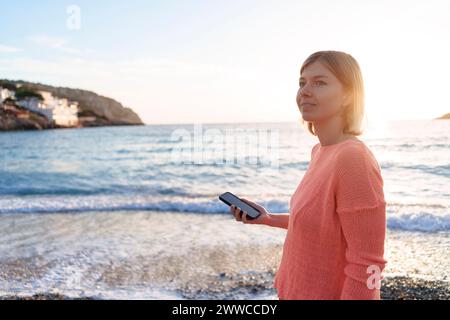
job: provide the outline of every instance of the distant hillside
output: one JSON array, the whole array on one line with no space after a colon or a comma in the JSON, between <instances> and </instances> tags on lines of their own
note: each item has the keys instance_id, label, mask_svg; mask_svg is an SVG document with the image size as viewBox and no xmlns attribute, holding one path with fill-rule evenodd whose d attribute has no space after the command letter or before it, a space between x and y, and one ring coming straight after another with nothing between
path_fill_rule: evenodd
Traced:
<instances>
[{"instance_id":1,"label":"distant hillside","mask_svg":"<svg viewBox=\"0 0 450 320\"><path fill-rule=\"evenodd\" d=\"M62 87L55 87L39 83L26 82L21 80L17 81L4 80L0 80L0 82L6 82L16 85L20 84L34 90L51 92L54 97L64 98L78 102L80 111L78 115L80 118L80 126L97 126L120 125L142 125L143 123L139 117L132 109L123 107L120 103L110 98L102 96L90 91L78 89L74 89ZM84 122L82 118L89 119ZM91 119L95 117L95 121Z\"/></svg>"},{"instance_id":2,"label":"distant hillside","mask_svg":"<svg viewBox=\"0 0 450 320\"><path fill-rule=\"evenodd\" d=\"M438 118L435 119L450 119L450 113L448 113Z\"/></svg>"}]
</instances>

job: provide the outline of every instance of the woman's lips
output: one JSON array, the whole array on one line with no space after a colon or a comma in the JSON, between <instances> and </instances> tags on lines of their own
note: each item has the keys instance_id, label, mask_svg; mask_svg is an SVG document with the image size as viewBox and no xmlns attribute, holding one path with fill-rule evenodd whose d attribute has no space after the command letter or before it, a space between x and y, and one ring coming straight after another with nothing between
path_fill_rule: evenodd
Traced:
<instances>
[{"instance_id":1,"label":"woman's lips","mask_svg":"<svg viewBox=\"0 0 450 320\"><path fill-rule=\"evenodd\" d=\"M307 109L305 110L312 109L315 105L316 104L306 103L302 103L300 106L300 110L304 110Z\"/></svg>"}]
</instances>

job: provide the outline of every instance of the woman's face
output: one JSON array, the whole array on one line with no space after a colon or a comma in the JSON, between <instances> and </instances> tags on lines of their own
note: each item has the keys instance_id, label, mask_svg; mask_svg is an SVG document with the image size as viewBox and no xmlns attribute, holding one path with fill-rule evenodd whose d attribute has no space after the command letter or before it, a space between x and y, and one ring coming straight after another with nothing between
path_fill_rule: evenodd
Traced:
<instances>
[{"instance_id":1,"label":"woman's face","mask_svg":"<svg viewBox=\"0 0 450 320\"><path fill-rule=\"evenodd\" d=\"M299 88L297 94L297 104L304 120L317 123L339 115L343 106L349 101L344 97L345 93L344 88L340 81L321 63L316 61L306 67L301 75L299 82Z\"/></svg>"}]
</instances>

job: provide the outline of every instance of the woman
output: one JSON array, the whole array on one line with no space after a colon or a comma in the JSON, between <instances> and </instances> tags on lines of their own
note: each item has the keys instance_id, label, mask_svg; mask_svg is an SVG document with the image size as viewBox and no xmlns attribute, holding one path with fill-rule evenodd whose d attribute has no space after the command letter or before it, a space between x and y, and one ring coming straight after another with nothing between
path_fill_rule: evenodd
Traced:
<instances>
[{"instance_id":1,"label":"woman","mask_svg":"<svg viewBox=\"0 0 450 320\"><path fill-rule=\"evenodd\" d=\"M373 154L362 141L355 137L361 134L361 123L364 112L364 92L362 76L357 61L349 54L333 51L321 51L310 55L301 67L297 103L303 119L312 134L318 137L319 141L312 149L309 167L290 200L290 214L271 214L263 207L246 199L242 199L262 212L256 220L248 220L245 212L233 206L231 210L237 220L251 224L263 224L287 229L281 262L273 283L280 299L380 299L380 282L386 261L383 257L386 226L386 203L384 199L383 182L379 166Z\"/></svg>"}]
</instances>

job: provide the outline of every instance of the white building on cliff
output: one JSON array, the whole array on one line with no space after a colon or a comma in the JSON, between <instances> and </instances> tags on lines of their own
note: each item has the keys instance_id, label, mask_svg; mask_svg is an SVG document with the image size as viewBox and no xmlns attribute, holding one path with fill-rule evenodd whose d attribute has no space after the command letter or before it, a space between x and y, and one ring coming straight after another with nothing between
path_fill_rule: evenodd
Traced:
<instances>
[{"instance_id":1,"label":"white building on cliff","mask_svg":"<svg viewBox=\"0 0 450 320\"><path fill-rule=\"evenodd\" d=\"M5 101L6 99L14 96L14 92L0 86L0 103L3 103L4 99Z\"/></svg>"},{"instance_id":2,"label":"white building on cliff","mask_svg":"<svg viewBox=\"0 0 450 320\"><path fill-rule=\"evenodd\" d=\"M30 98L26 98L17 102L18 105L27 109L45 116L48 120L53 121L58 125L63 126L76 126L78 123L78 103L70 101L64 98L61 99L53 96L50 92L42 91L38 91L42 96L44 98L42 102L40 99L34 97Z\"/></svg>"}]
</instances>

